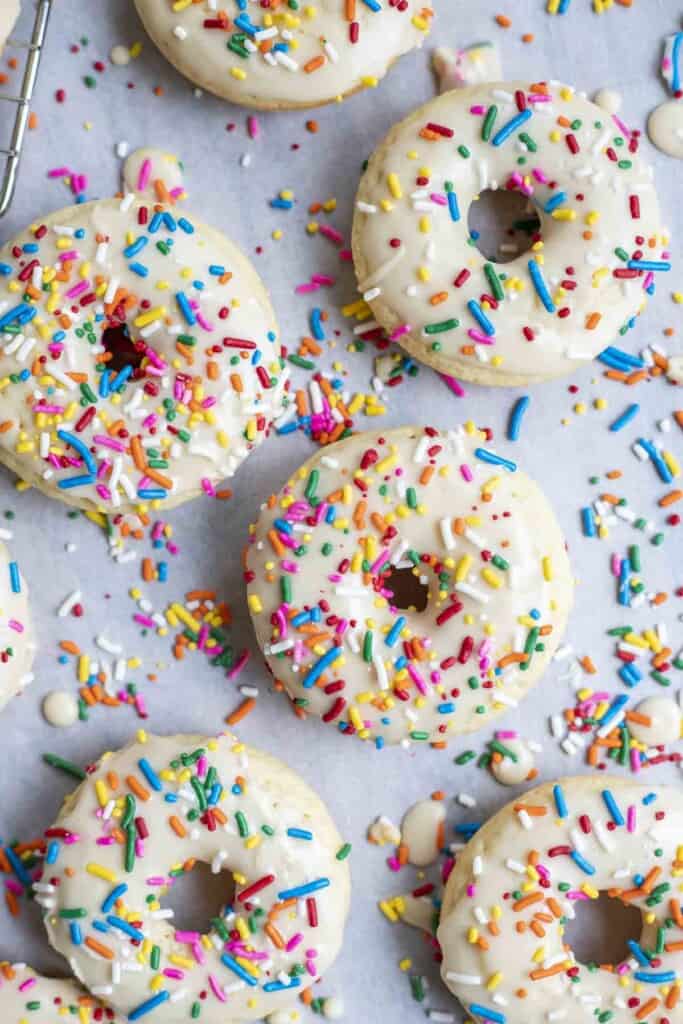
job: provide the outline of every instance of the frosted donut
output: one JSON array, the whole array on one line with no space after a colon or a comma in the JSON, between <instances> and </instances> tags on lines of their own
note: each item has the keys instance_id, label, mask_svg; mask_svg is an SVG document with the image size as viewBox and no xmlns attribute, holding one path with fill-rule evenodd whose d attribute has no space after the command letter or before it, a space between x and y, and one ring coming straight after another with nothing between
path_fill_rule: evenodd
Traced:
<instances>
[{"instance_id":1,"label":"frosted donut","mask_svg":"<svg viewBox=\"0 0 683 1024\"><path fill-rule=\"evenodd\" d=\"M33 661L36 647L32 621L30 616L28 587L17 562L13 560L4 543L0 540L0 711L4 708L11 698L20 693L34 679L30 671Z\"/></svg>"},{"instance_id":2,"label":"frosted donut","mask_svg":"<svg viewBox=\"0 0 683 1024\"><path fill-rule=\"evenodd\" d=\"M212 495L219 481L232 475L250 452L266 437L272 420L279 411L284 383L276 323L265 288L248 260L225 236L172 206L173 196L157 182L162 202L152 203L129 192L125 198L91 202L41 218L0 252L0 461L47 494L84 509L129 510L151 502L174 506L205 491Z\"/></svg>"},{"instance_id":3,"label":"frosted donut","mask_svg":"<svg viewBox=\"0 0 683 1024\"><path fill-rule=\"evenodd\" d=\"M340 950L349 901L348 845L343 844L325 806L313 791L284 764L225 735L210 740L194 736L139 736L121 751L103 756L85 781L66 801L54 827L48 830L45 876L53 885L39 894L50 943L66 958L79 981L128 1019L178 1024L198 1017L206 1024L258 1019L291 1003L329 967ZM213 872L231 871L235 889L234 899L213 918L205 933L183 931L163 904L169 885L197 862L209 863Z\"/></svg>"},{"instance_id":4,"label":"frosted donut","mask_svg":"<svg viewBox=\"0 0 683 1024\"><path fill-rule=\"evenodd\" d=\"M408 352L442 372L487 384L511 385L539 381L571 371L609 346L644 306L655 275L669 266L652 173L638 153L638 136L628 136L623 124L565 86L515 82L458 89L434 99L394 127L373 156L359 186L353 229L353 253L359 288L377 320ZM520 193L529 200L528 229L532 248L504 263L487 260L478 250L467 226L470 207L484 191L500 189Z\"/></svg>"},{"instance_id":5,"label":"frosted donut","mask_svg":"<svg viewBox=\"0 0 683 1024\"><path fill-rule=\"evenodd\" d=\"M502 809L474 837L459 855L446 887L438 935L443 955L442 978L477 1024L545 1024L556 1021L608 1021L612 1024L635 1024L639 1021L676 1024L683 1021L680 982L683 970L683 916L680 909L681 839L683 832L683 797L680 788L637 785L625 779L583 777L540 786ZM594 899L605 892L642 912L644 930L639 942L629 940L630 956L618 965L579 963L562 936L579 900Z\"/></svg>"},{"instance_id":6,"label":"frosted donut","mask_svg":"<svg viewBox=\"0 0 683 1024\"><path fill-rule=\"evenodd\" d=\"M168 0L135 0L139 16L155 44L180 73L207 91L241 105L265 109L289 109L313 107L341 99L361 89L375 86L399 57L422 44L429 31L433 13L431 4L422 0L319 0L314 4L245 5L241 0L227 0L218 11L210 11L207 4L178 4Z\"/></svg>"},{"instance_id":7,"label":"frosted donut","mask_svg":"<svg viewBox=\"0 0 683 1024\"><path fill-rule=\"evenodd\" d=\"M471 425L444 433L425 427L408 427L381 433L360 433L316 453L261 510L246 553L248 601L259 643L277 680L284 686L299 713L317 714L347 735L356 734L377 744L422 741L441 745L452 737L488 724L499 713L512 708L539 679L563 633L574 586L560 528L541 490L512 463L491 452L483 433Z\"/></svg>"},{"instance_id":8,"label":"frosted donut","mask_svg":"<svg viewBox=\"0 0 683 1024\"><path fill-rule=\"evenodd\" d=\"M64 1024L68 1020L75 1024L100 1022L104 1024L124 1024L122 1019L70 980L44 977L25 964L13 964L5 963L0 966L0 1018L4 1024L28 1024L35 1020L36 1024Z\"/></svg>"},{"instance_id":9,"label":"frosted donut","mask_svg":"<svg viewBox=\"0 0 683 1024\"><path fill-rule=\"evenodd\" d=\"M18 19L20 12L20 7L19 0L3 0L3 4L0 8L0 53L1 53Z\"/></svg>"}]
</instances>

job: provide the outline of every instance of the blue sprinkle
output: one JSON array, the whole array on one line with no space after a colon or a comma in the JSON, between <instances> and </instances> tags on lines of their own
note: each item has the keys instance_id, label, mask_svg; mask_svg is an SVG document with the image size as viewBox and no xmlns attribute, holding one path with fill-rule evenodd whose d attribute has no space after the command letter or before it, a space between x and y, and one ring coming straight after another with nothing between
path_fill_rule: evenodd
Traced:
<instances>
[{"instance_id":1,"label":"blue sprinkle","mask_svg":"<svg viewBox=\"0 0 683 1024\"><path fill-rule=\"evenodd\" d=\"M513 408L509 421L507 435L508 439L512 441L518 441L520 432L522 420L527 409L530 403L530 396L523 396L518 399Z\"/></svg>"},{"instance_id":2,"label":"blue sprinkle","mask_svg":"<svg viewBox=\"0 0 683 1024\"><path fill-rule=\"evenodd\" d=\"M188 325L193 326L196 322L196 318L189 301L183 292L177 292L175 296L178 305L185 320Z\"/></svg>"},{"instance_id":3,"label":"blue sprinkle","mask_svg":"<svg viewBox=\"0 0 683 1024\"><path fill-rule=\"evenodd\" d=\"M528 262L528 267L532 282L539 298L548 313L554 313L556 308L545 281L540 267L536 260L533 259Z\"/></svg>"},{"instance_id":4,"label":"blue sprinkle","mask_svg":"<svg viewBox=\"0 0 683 1024\"><path fill-rule=\"evenodd\" d=\"M504 143L514 132L531 118L533 114L532 110L528 108L516 115L506 124L499 129L490 142L494 147L498 147Z\"/></svg>"},{"instance_id":5,"label":"blue sprinkle","mask_svg":"<svg viewBox=\"0 0 683 1024\"><path fill-rule=\"evenodd\" d=\"M123 250L123 254L126 259L130 259L137 255L148 243L149 239L141 235L136 241Z\"/></svg>"},{"instance_id":6,"label":"blue sprinkle","mask_svg":"<svg viewBox=\"0 0 683 1024\"><path fill-rule=\"evenodd\" d=\"M83 486L94 484L96 480L96 476L93 474L84 474L60 480L57 485L61 489L71 489Z\"/></svg>"},{"instance_id":7,"label":"blue sprinkle","mask_svg":"<svg viewBox=\"0 0 683 1024\"><path fill-rule=\"evenodd\" d=\"M105 899L101 907L101 912L107 914L112 909L118 899L120 899L128 890L127 884L123 883L111 890L111 891Z\"/></svg>"},{"instance_id":8,"label":"blue sprinkle","mask_svg":"<svg viewBox=\"0 0 683 1024\"><path fill-rule=\"evenodd\" d=\"M553 793L556 809L559 816L561 819L567 818L569 813L565 797L561 786L558 784L553 787Z\"/></svg>"},{"instance_id":9,"label":"blue sprinkle","mask_svg":"<svg viewBox=\"0 0 683 1024\"><path fill-rule=\"evenodd\" d=\"M154 770L149 762L146 758L141 758L138 762L138 766L152 788L158 792L162 790L162 783L157 774Z\"/></svg>"},{"instance_id":10,"label":"blue sprinkle","mask_svg":"<svg viewBox=\"0 0 683 1024\"><path fill-rule=\"evenodd\" d=\"M332 649L322 656L308 672L302 681L302 686L307 689L311 688L329 665L333 663L343 652L343 647L339 646Z\"/></svg>"},{"instance_id":11,"label":"blue sprinkle","mask_svg":"<svg viewBox=\"0 0 683 1024\"><path fill-rule=\"evenodd\" d=\"M513 461L507 460L493 452L489 450L481 448L476 448L474 454L479 460L492 465L498 465L509 470L511 472L515 472L518 466Z\"/></svg>"},{"instance_id":12,"label":"blue sprinkle","mask_svg":"<svg viewBox=\"0 0 683 1024\"><path fill-rule=\"evenodd\" d=\"M324 877L312 882L288 890L284 890L278 893L278 900L282 901L286 901L290 899L298 899L330 886L330 880Z\"/></svg>"},{"instance_id":13,"label":"blue sprinkle","mask_svg":"<svg viewBox=\"0 0 683 1024\"><path fill-rule=\"evenodd\" d=\"M481 328L484 333L490 337L495 336L495 327L486 315L476 300L472 299L467 304L468 309Z\"/></svg>"},{"instance_id":14,"label":"blue sprinkle","mask_svg":"<svg viewBox=\"0 0 683 1024\"><path fill-rule=\"evenodd\" d=\"M290 978L289 985L279 981L269 982L263 985L263 992L273 992L287 990L299 987L301 983L299 977Z\"/></svg>"},{"instance_id":15,"label":"blue sprinkle","mask_svg":"<svg viewBox=\"0 0 683 1024\"><path fill-rule=\"evenodd\" d=\"M400 616L395 621L391 627L385 638L385 644L391 648L395 645L406 622L406 618L404 616Z\"/></svg>"},{"instance_id":16,"label":"blue sprinkle","mask_svg":"<svg viewBox=\"0 0 683 1024\"><path fill-rule=\"evenodd\" d=\"M582 524L584 535L588 537L594 537L596 534L596 527L594 514L592 507L584 507L581 511Z\"/></svg>"},{"instance_id":17,"label":"blue sprinkle","mask_svg":"<svg viewBox=\"0 0 683 1024\"><path fill-rule=\"evenodd\" d=\"M551 213L565 202L567 198L566 193L562 192L554 194L547 202L543 208L545 213Z\"/></svg>"},{"instance_id":18,"label":"blue sprinkle","mask_svg":"<svg viewBox=\"0 0 683 1024\"><path fill-rule=\"evenodd\" d=\"M613 421L609 428L611 432L618 432L635 418L640 409L639 404L634 403L627 408L617 419Z\"/></svg>"},{"instance_id":19,"label":"blue sprinkle","mask_svg":"<svg viewBox=\"0 0 683 1024\"><path fill-rule=\"evenodd\" d=\"M312 310L310 320L311 331L315 339L321 341L325 340L325 333L321 321L322 313L320 309L316 307Z\"/></svg>"},{"instance_id":20,"label":"blue sprinkle","mask_svg":"<svg viewBox=\"0 0 683 1024\"><path fill-rule=\"evenodd\" d=\"M78 946L82 944L82 932L79 923L76 921L71 921L69 927L71 941L74 945Z\"/></svg>"},{"instance_id":21,"label":"blue sprinkle","mask_svg":"<svg viewBox=\"0 0 683 1024\"><path fill-rule=\"evenodd\" d=\"M21 593L21 583L18 565L15 561L9 563L9 567L10 583L12 592L16 594Z\"/></svg>"},{"instance_id":22,"label":"blue sprinkle","mask_svg":"<svg viewBox=\"0 0 683 1024\"><path fill-rule=\"evenodd\" d=\"M506 1019L505 1015L495 1010L474 1003L469 1005L468 1010L471 1015L481 1017L487 1022L494 1022L494 1024L505 1024Z\"/></svg>"},{"instance_id":23,"label":"blue sprinkle","mask_svg":"<svg viewBox=\"0 0 683 1024\"><path fill-rule=\"evenodd\" d=\"M595 875L595 867L582 856L577 850L573 850L570 854L570 857L585 874L591 875Z\"/></svg>"},{"instance_id":24,"label":"blue sprinkle","mask_svg":"<svg viewBox=\"0 0 683 1024\"><path fill-rule=\"evenodd\" d=\"M311 831L297 828L288 828L287 831L287 835L294 838L305 840L313 840L313 834Z\"/></svg>"},{"instance_id":25,"label":"blue sprinkle","mask_svg":"<svg viewBox=\"0 0 683 1024\"><path fill-rule=\"evenodd\" d=\"M257 983L256 979L237 962L233 957L226 953L221 956L221 962L251 987L255 987Z\"/></svg>"},{"instance_id":26,"label":"blue sprinkle","mask_svg":"<svg viewBox=\"0 0 683 1024\"><path fill-rule=\"evenodd\" d=\"M617 826L622 826L625 824L625 820L621 812L611 791L606 789L602 791L602 796L605 804L613 820Z\"/></svg>"},{"instance_id":27,"label":"blue sprinkle","mask_svg":"<svg viewBox=\"0 0 683 1024\"><path fill-rule=\"evenodd\" d=\"M128 1017L128 1021L135 1021L141 1018L155 1009L170 998L170 993L166 990L162 990L154 996L140 1005L136 1008L132 1010Z\"/></svg>"},{"instance_id":28,"label":"blue sprinkle","mask_svg":"<svg viewBox=\"0 0 683 1024\"><path fill-rule=\"evenodd\" d=\"M149 273L149 269L144 265L138 262L134 262L129 265L129 269L134 273L139 276L143 278L147 277Z\"/></svg>"}]
</instances>

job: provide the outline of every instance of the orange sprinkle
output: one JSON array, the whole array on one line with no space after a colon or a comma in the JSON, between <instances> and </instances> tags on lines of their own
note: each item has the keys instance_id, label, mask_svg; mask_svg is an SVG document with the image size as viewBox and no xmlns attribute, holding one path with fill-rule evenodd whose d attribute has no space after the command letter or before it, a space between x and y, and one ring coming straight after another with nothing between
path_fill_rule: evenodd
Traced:
<instances>
[{"instance_id":1,"label":"orange sprinkle","mask_svg":"<svg viewBox=\"0 0 683 1024\"><path fill-rule=\"evenodd\" d=\"M108 960L113 960L115 957L113 950L89 936L85 940L85 945L95 953Z\"/></svg>"},{"instance_id":2,"label":"orange sprinkle","mask_svg":"<svg viewBox=\"0 0 683 1024\"><path fill-rule=\"evenodd\" d=\"M256 705L256 698L248 698L240 704L238 708L229 715L226 719L226 724L232 726L240 722L252 712Z\"/></svg>"}]
</instances>

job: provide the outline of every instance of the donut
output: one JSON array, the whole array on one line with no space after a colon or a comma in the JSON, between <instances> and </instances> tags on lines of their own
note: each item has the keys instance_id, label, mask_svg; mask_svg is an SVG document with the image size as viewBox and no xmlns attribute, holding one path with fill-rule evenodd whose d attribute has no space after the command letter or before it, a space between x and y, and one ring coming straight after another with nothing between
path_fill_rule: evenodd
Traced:
<instances>
[{"instance_id":1,"label":"donut","mask_svg":"<svg viewBox=\"0 0 683 1024\"><path fill-rule=\"evenodd\" d=\"M488 724L499 713L514 707L542 674L563 633L572 598L573 584L561 531L539 487L488 446L485 433L469 425L443 433L431 427L406 427L382 433L360 433L320 451L299 469L280 491L263 505L245 554L248 601L258 642L279 685L289 693L298 714L314 713L347 735L357 735L376 744L425 742L441 745L454 736Z\"/></svg>"},{"instance_id":2,"label":"donut","mask_svg":"<svg viewBox=\"0 0 683 1024\"><path fill-rule=\"evenodd\" d=\"M19 0L4 0L0 11L0 54L12 32L20 14L20 7Z\"/></svg>"},{"instance_id":3,"label":"donut","mask_svg":"<svg viewBox=\"0 0 683 1024\"><path fill-rule=\"evenodd\" d=\"M232 475L251 451L266 437L273 418L280 412L284 382L276 322L265 288L245 256L219 232L174 207L174 196L157 180L157 203L128 191L125 197L86 203L41 218L0 252L0 461L44 493L90 511L125 512L152 505L171 507L204 492L213 495L219 481ZM139 189L148 187L150 163L140 165Z\"/></svg>"},{"instance_id":4,"label":"donut","mask_svg":"<svg viewBox=\"0 0 683 1024\"><path fill-rule=\"evenodd\" d=\"M646 786L617 778L581 777L542 785L505 807L477 832L459 856L447 882L437 936L443 953L442 978L476 1024L545 1024L557 1021L603 1021L612 1024L683 1022L680 982L683 959L683 918L680 907L683 823L683 796L679 787ZM643 935L624 944L630 951L621 964L582 964L562 937L567 922L575 917L578 902L606 894L643 913Z\"/></svg>"},{"instance_id":5,"label":"donut","mask_svg":"<svg viewBox=\"0 0 683 1024\"><path fill-rule=\"evenodd\" d=\"M517 82L479 85L442 94L393 127L372 158L359 186L352 232L353 252L358 287L376 320L408 352L443 373L490 385L517 385L537 382L574 370L612 344L644 306L656 275L670 269L651 170L638 153L639 136L571 89L558 84ZM528 200L514 224L528 251L515 241L499 247L493 260L481 254L467 222L474 202L495 189L508 192L507 201Z\"/></svg>"},{"instance_id":6,"label":"donut","mask_svg":"<svg viewBox=\"0 0 683 1024\"><path fill-rule=\"evenodd\" d=\"M17 562L13 560L4 543L0 540L0 711L4 708L11 698L20 693L34 679L30 671L33 661L36 647L32 622L29 609L29 596L28 587Z\"/></svg>"},{"instance_id":7,"label":"donut","mask_svg":"<svg viewBox=\"0 0 683 1024\"><path fill-rule=\"evenodd\" d=\"M76 1024L123 1024L123 1019L90 995L71 980L44 977L25 964L1 963L0 968L0 1018L4 1024L28 1024L35 1020L36 1024L62 1024L66 1021L72 1021Z\"/></svg>"},{"instance_id":8,"label":"donut","mask_svg":"<svg viewBox=\"0 0 683 1024\"><path fill-rule=\"evenodd\" d=\"M243 106L265 109L292 109L313 107L337 101L361 89L375 86L399 57L422 44L428 33L433 13L431 3L420 0L320 0L314 5L273 2L265 6L228 0L217 10L208 5L168 0L135 0L138 13L151 39L178 71L203 89Z\"/></svg>"},{"instance_id":9,"label":"donut","mask_svg":"<svg viewBox=\"0 0 683 1024\"><path fill-rule=\"evenodd\" d=\"M103 756L77 790L67 798L54 826L48 830L45 877L51 884L39 894L49 939L84 985L130 1021L145 1020L174 1024L198 1018L205 1024L256 1019L291 1004L328 969L340 950L349 901L348 844L343 844L325 806L315 793L283 763L226 735L206 739L195 736L156 736L140 733L125 749ZM209 921L205 933L186 931L163 902L169 887L199 862L232 874L234 897L226 881L226 905Z\"/></svg>"}]
</instances>

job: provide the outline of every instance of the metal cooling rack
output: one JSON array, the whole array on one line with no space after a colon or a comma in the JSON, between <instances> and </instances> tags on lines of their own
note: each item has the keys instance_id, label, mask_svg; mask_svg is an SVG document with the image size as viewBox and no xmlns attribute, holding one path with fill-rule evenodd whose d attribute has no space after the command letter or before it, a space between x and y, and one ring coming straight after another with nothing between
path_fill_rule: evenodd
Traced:
<instances>
[{"instance_id":1,"label":"metal cooling rack","mask_svg":"<svg viewBox=\"0 0 683 1024\"><path fill-rule=\"evenodd\" d=\"M31 103L46 35L52 0L37 0L36 13L30 42L26 42L10 37L4 52L18 51L25 52L24 72L20 91L18 95L0 93L0 105L11 104L16 106L14 124L8 148L0 148L0 167L4 158L4 168L0 190L0 217L4 216L11 204L17 181L19 165L27 128Z\"/></svg>"}]
</instances>

